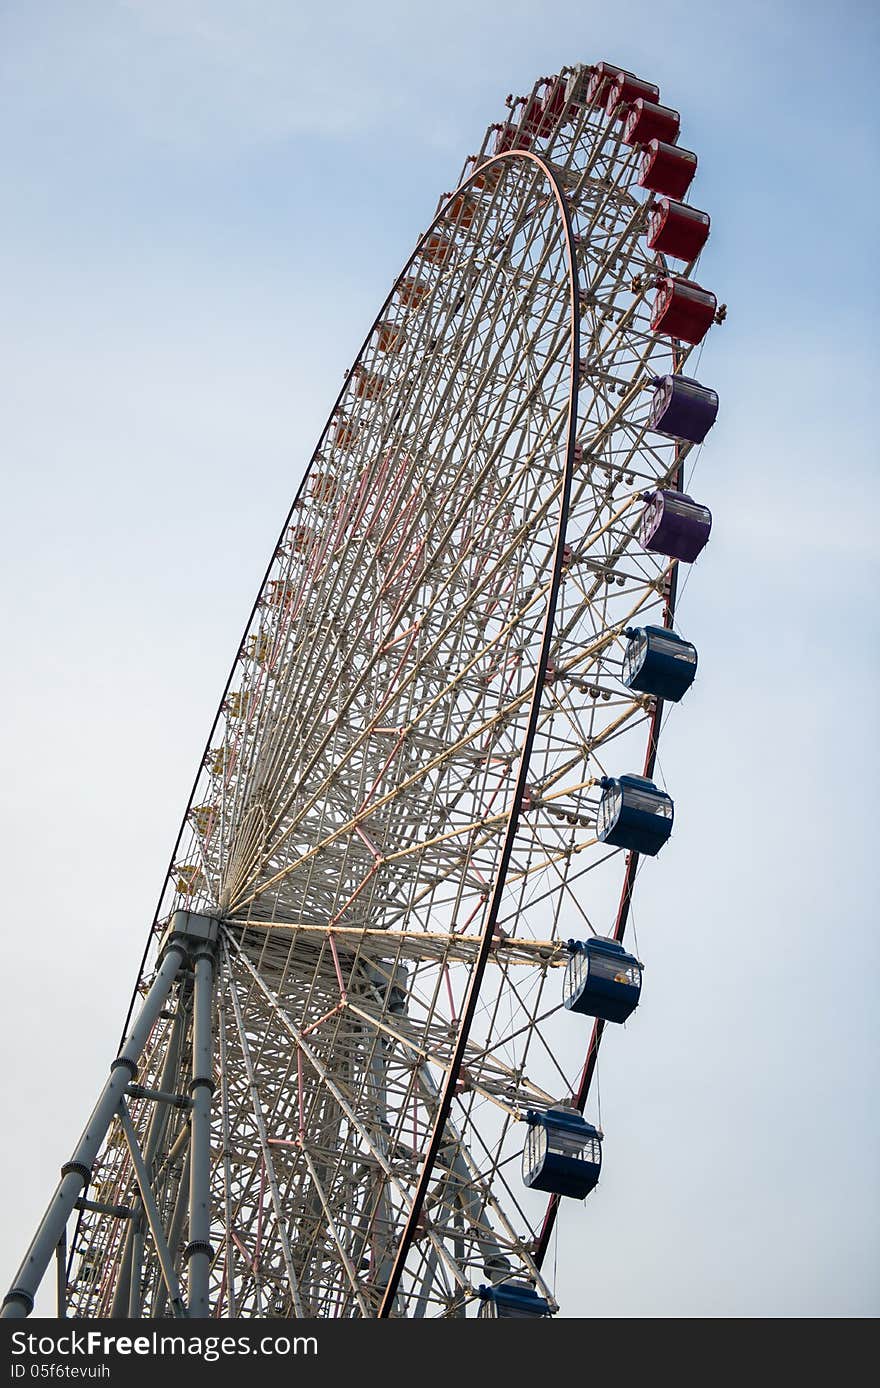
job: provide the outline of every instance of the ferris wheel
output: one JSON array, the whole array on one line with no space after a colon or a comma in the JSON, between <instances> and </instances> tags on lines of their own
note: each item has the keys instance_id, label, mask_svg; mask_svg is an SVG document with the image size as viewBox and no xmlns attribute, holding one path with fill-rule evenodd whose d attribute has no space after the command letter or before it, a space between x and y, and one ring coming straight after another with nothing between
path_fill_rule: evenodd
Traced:
<instances>
[{"instance_id":1,"label":"ferris wheel","mask_svg":"<svg viewBox=\"0 0 880 1388\"><path fill-rule=\"evenodd\" d=\"M656 86L606 61L542 78L487 133L393 286L348 374L275 547L219 707L150 934L121 1052L4 1304L4 1316L25 1316L54 1254L61 1314L76 1316L412 1317L543 1316L559 1309L542 1268L555 1220L596 1187L603 1154L590 1088L603 1032L629 1018L639 1000L643 965L624 943L637 869L672 833L673 798L653 779L663 711L694 682L698 652L674 624L678 576L708 541L712 516L687 490L686 468L717 417L718 395L685 371L691 353L726 310L693 278L710 217L684 202L697 166Z\"/></svg>"}]
</instances>

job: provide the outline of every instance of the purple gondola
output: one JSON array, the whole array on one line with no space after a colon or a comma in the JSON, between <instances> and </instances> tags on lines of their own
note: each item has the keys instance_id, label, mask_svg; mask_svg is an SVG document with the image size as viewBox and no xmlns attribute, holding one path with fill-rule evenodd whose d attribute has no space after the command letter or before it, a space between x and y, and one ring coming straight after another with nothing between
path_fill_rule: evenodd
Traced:
<instances>
[{"instance_id":1,"label":"purple gondola","mask_svg":"<svg viewBox=\"0 0 880 1388\"><path fill-rule=\"evenodd\" d=\"M644 549L686 562L693 562L705 547L711 530L712 518L708 508L695 501L687 494L669 490L641 494L646 503L642 518L639 540Z\"/></svg>"},{"instance_id":2,"label":"purple gondola","mask_svg":"<svg viewBox=\"0 0 880 1388\"><path fill-rule=\"evenodd\" d=\"M701 385L695 379L676 374L653 378L652 384L655 388L652 406L648 421L648 428L669 438L692 443L702 443L717 418L719 403L718 393Z\"/></svg>"}]
</instances>

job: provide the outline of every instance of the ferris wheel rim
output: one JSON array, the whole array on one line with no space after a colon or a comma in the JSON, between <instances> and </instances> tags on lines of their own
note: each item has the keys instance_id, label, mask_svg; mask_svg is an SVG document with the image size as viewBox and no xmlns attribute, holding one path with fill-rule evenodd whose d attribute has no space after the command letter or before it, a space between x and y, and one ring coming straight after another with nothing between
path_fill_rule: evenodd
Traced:
<instances>
[{"instance_id":1,"label":"ferris wheel rim","mask_svg":"<svg viewBox=\"0 0 880 1388\"><path fill-rule=\"evenodd\" d=\"M486 900L487 907L479 940L478 967L472 975L467 996L469 1013L459 1013L455 1057L446 1074L429 1144L421 1149L423 1162L414 1197L396 1248L393 1277L402 1273L449 1115L454 1086L461 1068L504 891L515 837L523 809L529 761L542 702L542 678L549 656L560 588L578 427L580 309L579 282L571 214L564 188L549 160L531 150L512 149L483 160L448 194L391 287L362 343L320 435L320 442L309 460L258 589L216 713L185 810L154 919L147 938L140 974L144 972L159 925L162 903L193 804L208 753L236 675L239 657L262 601L282 543L319 460L318 454L380 322L429 239L445 222L449 208L462 193L477 184L487 168L529 163L536 165L553 190L564 230L569 304L569 384L567 408L565 458L560 467L562 481L553 544L552 579L545 600L539 655L532 682L525 727L518 732L518 772L508 806L498 862ZM378 1314L381 1318L391 1313L398 1281L388 1282ZM677 566L673 566L671 590L665 607L664 624L671 624L675 607ZM660 734L659 717L649 731L648 758ZM231 913L218 912L218 918L246 926ZM535 1261L539 1270L543 1254L539 1247ZM321 929L332 936L331 923ZM622 892L626 892L627 866Z\"/></svg>"}]
</instances>

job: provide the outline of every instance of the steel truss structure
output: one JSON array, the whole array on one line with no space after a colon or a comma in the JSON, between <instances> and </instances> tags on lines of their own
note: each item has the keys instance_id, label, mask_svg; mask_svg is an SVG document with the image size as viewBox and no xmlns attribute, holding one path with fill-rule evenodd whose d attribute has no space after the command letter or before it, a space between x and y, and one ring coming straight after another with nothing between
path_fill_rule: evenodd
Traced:
<instances>
[{"instance_id":1,"label":"steel truss structure","mask_svg":"<svg viewBox=\"0 0 880 1388\"><path fill-rule=\"evenodd\" d=\"M276 546L219 709L149 939L121 1054L5 1304L4 1315L26 1315L54 1252L62 1316L457 1317L475 1314L479 1283L518 1277L556 1305L540 1270L557 1206L519 1182L525 1111L562 1102L585 1109L603 1024L588 1034L560 1002L568 936L623 935L639 856L599 843L594 829L600 777L653 765L663 705L621 683L623 632L635 622L673 625L677 563L638 547L639 493L681 483L689 446L647 432L650 379L682 368L689 349L650 330L649 290L666 262L642 243L651 201L635 183L639 156L601 107L570 103L531 148L474 156L397 280L348 375Z\"/></svg>"}]
</instances>

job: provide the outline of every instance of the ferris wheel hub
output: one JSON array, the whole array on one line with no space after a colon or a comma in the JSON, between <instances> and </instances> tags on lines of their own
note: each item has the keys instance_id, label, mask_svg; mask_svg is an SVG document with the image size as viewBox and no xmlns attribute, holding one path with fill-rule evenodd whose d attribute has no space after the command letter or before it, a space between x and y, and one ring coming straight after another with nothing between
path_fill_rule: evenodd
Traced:
<instances>
[{"instance_id":1,"label":"ferris wheel hub","mask_svg":"<svg viewBox=\"0 0 880 1388\"><path fill-rule=\"evenodd\" d=\"M185 910L177 910L173 914L160 945L160 951L164 951L171 943L180 943L186 946L188 952L201 948L216 946L219 938L220 918Z\"/></svg>"}]
</instances>

